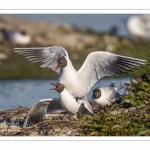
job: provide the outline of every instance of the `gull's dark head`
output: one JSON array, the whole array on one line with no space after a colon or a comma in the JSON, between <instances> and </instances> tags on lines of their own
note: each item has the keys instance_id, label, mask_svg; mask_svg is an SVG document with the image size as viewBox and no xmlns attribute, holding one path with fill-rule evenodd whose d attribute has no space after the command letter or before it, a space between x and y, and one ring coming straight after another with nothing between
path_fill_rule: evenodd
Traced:
<instances>
[{"instance_id":1,"label":"gull's dark head","mask_svg":"<svg viewBox=\"0 0 150 150\"><path fill-rule=\"evenodd\" d=\"M56 87L52 89L49 90L55 90L60 93L65 89L63 88L65 88L63 84L59 83L53 84L55 83L50 83Z\"/></svg>"},{"instance_id":2,"label":"gull's dark head","mask_svg":"<svg viewBox=\"0 0 150 150\"><path fill-rule=\"evenodd\" d=\"M54 72L55 71L59 69L59 68L63 67L63 68L67 66L67 61L65 57L64 56L60 57L60 59L58 61L57 67L56 65Z\"/></svg>"},{"instance_id":3,"label":"gull's dark head","mask_svg":"<svg viewBox=\"0 0 150 150\"><path fill-rule=\"evenodd\" d=\"M101 97L101 91L98 89L94 89L93 92L93 98L96 99L97 99Z\"/></svg>"}]
</instances>

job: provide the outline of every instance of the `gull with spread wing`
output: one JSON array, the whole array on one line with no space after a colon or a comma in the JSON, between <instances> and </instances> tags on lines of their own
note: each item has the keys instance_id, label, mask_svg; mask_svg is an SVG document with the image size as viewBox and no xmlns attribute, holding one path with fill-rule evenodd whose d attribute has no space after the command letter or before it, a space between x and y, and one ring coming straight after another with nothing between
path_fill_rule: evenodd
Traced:
<instances>
[{"instance_id":1,"label":"gull with spread wing","mask_svg":"<svg viewBox=\"0 0 150 150\"><path fill-rule=\"evenodd\" d=\"M59 78L58 82L63 84L68 92L69 92L71 96L77 99L87 99L87 94L91 88L97 81L103 77L108 76L114 76L125 73L128 71L139 68L142 64L146 64L148 60L139 59L125 56L117 55L109 52L99 51L93 52L88 55L84 63L81 68L77 71L75 69L72 64L71 60L69 58L67 51L63 48L59 46L50 46L52 47L38 48L14 48L14 52L24 56L28 61L35 62L40 62L43 64L39 67L47 67L53 70L59 74Z\"/></svg>"}]
</instances>

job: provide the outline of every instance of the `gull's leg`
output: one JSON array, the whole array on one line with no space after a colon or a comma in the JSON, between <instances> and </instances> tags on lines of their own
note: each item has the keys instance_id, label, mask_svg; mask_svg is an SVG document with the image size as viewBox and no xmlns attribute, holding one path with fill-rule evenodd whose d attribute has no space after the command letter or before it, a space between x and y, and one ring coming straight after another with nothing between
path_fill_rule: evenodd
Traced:
<instances>
[{"instance_id":1,"label":"gull's leg","mask_svg":"<svg viewBox=\"0 0 150 150\"><path fill-rule=\"evenodd\" d=\"M77 103L78 101L79 100L82 98L74 97Z\"/></svg>"}]
</instances>

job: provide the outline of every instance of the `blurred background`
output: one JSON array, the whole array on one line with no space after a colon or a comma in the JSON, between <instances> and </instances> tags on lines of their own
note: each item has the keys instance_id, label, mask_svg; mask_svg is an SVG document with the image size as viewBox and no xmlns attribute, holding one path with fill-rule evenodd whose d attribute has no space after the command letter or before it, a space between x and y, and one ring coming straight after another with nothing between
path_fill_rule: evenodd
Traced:
<instances>
[{"instance_id":1,"label":"blurred background","mask_svg":"<svg viewBox=\"0 0 150 150\"><path fill-rule=\"evenodd\" d=\"M58 45L63 47L67 50L75 68L78 70L81 66L89 53L95 51L106 51L122 55L145 59L149 59L150 24L150 14L139 15L141 14L1 14L0 17L0 110L10 109L18 106L19 105L31 108L39 99L54 97L59 97L58 93L48 90L52 87L49 83L53 82L56 83L58 78L57 74L47 68L40 68L40 63L35 63L27 62L15 53L12 52L12 48L17 47L44 47ZM106 86L121 79L121 83L129 82L130 78L142 74L143 70L141 69L132 73L128 73L127 75L114 78L107 77L102 79L95 84L89 92L88 97L90 100L91 92L96 86ZM118 82L115 86L119 87Z\"/></svg>"}]
</instances>

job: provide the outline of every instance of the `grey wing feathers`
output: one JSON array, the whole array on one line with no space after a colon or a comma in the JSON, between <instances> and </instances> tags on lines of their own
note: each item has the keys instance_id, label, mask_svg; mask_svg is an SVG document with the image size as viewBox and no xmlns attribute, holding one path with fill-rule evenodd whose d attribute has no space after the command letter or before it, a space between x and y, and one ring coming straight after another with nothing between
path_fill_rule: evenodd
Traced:
<instances>
[{"instance_id":1,"label":"grey wing feathers","mask_svg":"<svg viewBox=\"0 0 150 150\"><path fill-rule=\"evenodd\" d=\"M51 102L52 103L54 101L59 100L57 99L45 99L38 101L30 110L28 114L27 115L26 119L23 125L23 128L28 127L32 125L41 121L43 121L44 117L47 112L47 109Z\"/></svg>"},{"instance_id":2,"label":"grey wing feathers","mask_svg":"<svg viewBox=\"0 0 150 150\"><path fill-rule=\"evenodd\" d=\"M87 87L87 91L89 91L92 86L101 78L107 76L114 76L125 73L129 71L133 71L133 69L136 69L140 67L140 65L145 64L149 61L147 60L137 59L135 58L118 55L112 53L97 51L99 52L94 52L89 54L81 68L79 69L78 74L78 78L79 78L81 83L83 83L83 85Z\"/></svg>"},{"instance_id":3,"label":"grey wing feathers","mask_svg":"<svg viewBox=\"0 0 150 150\"><path fill-rule=\"evenodd\" d=\"M68 54L67 51L63 48L59 46L50 46L52 47L38 48L14 48L14 52L15 52L23 56L24 56L27 61L36 62L40 62L43 64L39 67L47 67L53 70L54 70L57 65L58 59L63 56L67 56L68 58ZM59 73L60 69L59 69L55 72Z\"/></svg>"}]
</instances>

